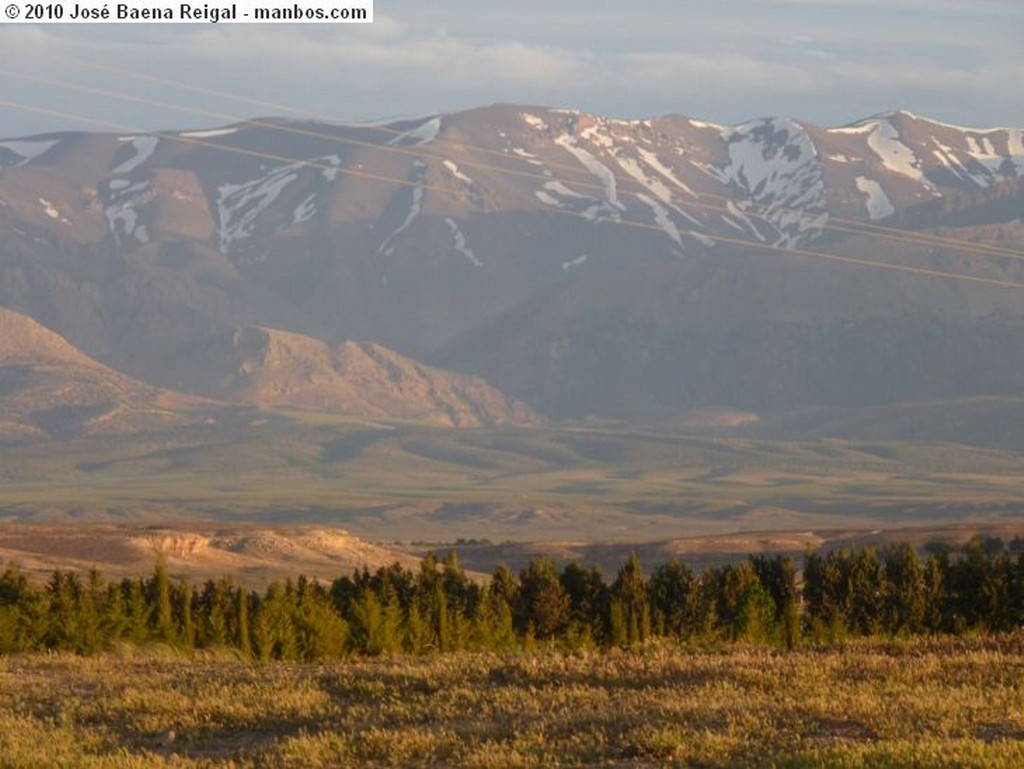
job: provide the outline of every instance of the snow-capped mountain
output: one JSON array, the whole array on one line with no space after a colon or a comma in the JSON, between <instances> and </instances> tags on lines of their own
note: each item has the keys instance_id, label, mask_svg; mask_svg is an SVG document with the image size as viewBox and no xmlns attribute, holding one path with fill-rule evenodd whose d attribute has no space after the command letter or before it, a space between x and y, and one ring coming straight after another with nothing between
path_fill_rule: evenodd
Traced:
<instances>
[{"instance_id":1,"label":"snow-capped mountain","mask_svg":"<svg viewBox=\"0 0 1024 769\"><path fill-rule=\"evenodd\" d=\"M861 403L1011 391L1024 386L1022 298L1023 262L1011 252L1024 250L1024 130L958 128L899 111L833 129L776 117L725 127L679 116L622 121L570 110L504 105L379 125L346 125L267 118L214 129L141 135L57 134L0 141L0 303L26 311L105 362L168 387L189 364L191 341L243 325L286 329L336 344L348 338L372 341L488 379L548 413L578 415L711 403L758 408L816 403Z\"/></svg>"}]
</instances>

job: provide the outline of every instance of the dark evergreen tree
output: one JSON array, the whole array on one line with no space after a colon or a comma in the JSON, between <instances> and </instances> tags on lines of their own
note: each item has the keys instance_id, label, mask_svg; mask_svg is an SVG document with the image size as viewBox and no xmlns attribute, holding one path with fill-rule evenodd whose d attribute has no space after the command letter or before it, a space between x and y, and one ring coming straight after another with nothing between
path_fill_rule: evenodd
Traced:
<instances>
[{"instance_id":1,"label":"dark evergreen tree","mask_svg":"<svg viewBox=\"0 0 1024 769\"><path fill-rule=\"evenodd\" d=\"M804 599L809 632L818 640L836 640L845 636L849 620L850 603L849 576L849 558L845 551L831 551L825 556L809 550L805 557L804 574Z\"/></svg>"},{"instance_id":2,"label":"dark evergreen tree","mask_svg":"<svg viewBox=\"0 0 1024 769\"><path fill-rule=\"evenodd\" d=\"M504 596L489 589L485 589L482 594L474 620L473 646L479 649L497 651L508 651L516 648L517 642L514 626L511 607Z\"/></svg>"},{"instance_id":3,"label":"dark evergreen tree","mask_svg":"<svg viewBox=\"0 0 1024 769\"><path fill-rule=\"evenodd\" d=\"M84 649L83 636L83 616L81 604L83 589L77 575L69 571L55 570L46 588L49 620L47 632L42 640L44 648L82 653Z\"/></svg>"},{"instance_id":4,"label":"dark evergreen tree","mask_svg":"<svg viewBox=\"0 0 1024 769\"><path fill-rule=\"evenodd\" d=\"M882 627L886 632L896 635L918 634L923 630L925 623L927 595L926 591L925 572L915 551L908 544L897 544L883 549L882 558L884 564L886 593L884 614L882 620Z\"/></svg>"},{"instance_id":5,"label":"dark evergreen tree","mask_svg":"<svg viewBox=\"0 0 1024 769\"><path fill-rule=\"evenodd\" d=\"M883 568L876 551L873 547L864 547L853 552L849 560L848 576L849 614L849 628L862 635L876 635L882 630L885 607L885 599L888 589Z\"/></svg>"},{"instance_id":6,"label":"dark evergreen tree","mask_svg":"<svg viewBox=\"0 0 1024 769\"><path fill-rule=\"evenodd\" d=\"M293 592L286 591L285 595L291 609L294 640L294 653L296 658L308 662L324 659L336 659L344 654L348 644L349 626L336 612L328 592L317 583L300 577ZM383 638L381 651L398 651L388 645L389 639ZM283 658L290 658L288 649L282 648ZM367 590L364 595L375 596L373 590Z\"/></svg>"},{"instance_id":7,"label":"dark evergreen tree","mask_svg":"<svg viewBox=\"0 0 1024 769\"><path fill-rule=\"evenodd\" d=\"M800 633L800 615L799 610L800 598L795 564L789 555L753 555L750 559L759 581L771 599L774 606L772 622L783 644L792 650L798 642Z\"/></svg>"},{"instance_id":8,"label":"dark evergreen tree","mask_svg":"<svg viewBox=\"0 0 1024 769\"><path fill-rule=\"evenodd\" d=\"M932 633L947 632L952 628L952 619L953 611L948 593L946 589L946 575L949 569L949 555L947 551L930 555L925 562L923 571L924 593L924 601L923 625L924 629Z\"/></svg>"},{"instance_id":9,"label":"dark evergreen tree","mask_svg":"<svg viewBox=\"0 0 1024 769\"><path fill-rule=\"evenodd\" d=\"M479 586L469 580L465 572L459 565L456 550L450 550L444 561L441 576L441 582L446 598L448 617L447 624L449 629L447 643L450 650L464 649L469 645L472 634L472 617L476 614L480 593Z\"/></svg>"},{"instance_id":10,"label":"dark evergreen tree","mask_svg":"<svg viewBox=\"0 0 1024 769\"><path fill-rule=\"evenodd\" d=\"M713 640L718 634L719 621L718 610L721 579L719 571L710 566L705 568L700 577L694 624L694 635L704 640Z\"/></svg>"},{"instance_id":11,"label":"dark evergreen tree","mask_svg":"<svg viewBox=\"0 0 1024 769\"><path fill-rule=\"evenodd\" d=\"M152 614L152 605L147 599L144 584L142 578L130 579L125 578L122 582L122 593L124 597L126 621L127 640L135 644L141 644L150 639L150 618Z\"/></svg>"},{"instance_id":12,"label":"dark evergreen tree","mask_svg":"<svg viewBox=\"0 0 1024 769\"><path fill-rule=\"evenodd\" d=\"M1000 583L1001 576L995 568L991 557L986 550L982 540L975 538L966 544L958 558L949 562L945 575L946 587L951 610L953 632L977 629L984 630L991 629L992 620L999 615L1004 587Z\"/></svg>"},{"instance_id":13,"label":"dark evergreen tree","mask_svg":"<svg viewBox=\"0 0 1024 769\"><path fill-rule=\"evenodd\" d=\"M239 587L236 592L235 597L236 639L236 647L244 659L250 659L253 655L251 623L251 598L249 592L243 587Z\"/></svg>"},{"instance_id":14,"label":"dark evergreen tree","mask_svg":"<svg viewBox=\"0 0 1024 769\"><path fill-rule=\"evenodd\" d=\"M648 596L648 585L635 551L620 570L611 589L611 600L613 605L620 604L624 627L624 639L622 633L615 631L618 644L630 647L643 643L650 637L650 606Z\"/></svg>"},{"instance_id":15,"label":"dark evergreen tree","mask_svg":"<svg viewBox=\"0 0 1024 769\"><path fill-rule=\"evenodd\" d=\"M178 639L178 635L174 620L171 581L164 557L160 555L155 566L154 573L147 587L147 598L151 608L151 624L150 637L163 643L174 644Z\"/></svg>"},{"instance_id":16,"label":"dark evergreen tree","mask_svg":"<svg viewBox=\"0 0 1024 769\"><path fill-rule=\"evenodd\" d=\"M289 582L283 586L276 582L271 584L254 613L253 622L253 642L258 658L265 661L270 659L287 660L295 660L299 658L299 647L295 624L295 619L297 604L294 586Z\"/></svg>"},{"instance_id":17,"label":"dark evergreen tree","mask_svg":"<svg viewBox=\"0 0 1024 769\"><path fill-rule=\"evenodd\" d=\"M174 621L178 629L178 644L184 651L192 651L196 644L196 635L193 604L195 599L195 591L186 579L181 579L173 590L174 612Z\"/></svg>"},{"instance_id":18,"label":"dark evergreen tree","mask_svg":"<svg viewBox=\"0 0 1024 769\"><path fill-rule=\"evenodd\" d=\"M129 624L126 611L125 596L121 585L116 583L107 583L105 587L105 596L100 614L100 633L106 644L122 641L129 636Z\"/></svg>"},{"instance_id":19,"label":"dark evergreen tree","mask_svg":"<svg viewBox=\"0 0 1024 769\"><path fill-rule=\"evenodd\" d=\"M605 640L607 635L606 619L608 614L609 590L597 565L588 569L574 562L565 566L560 575L559 579L569 599L569 619L566 631L566 642L572 648L586 648Z\"/></svg>"},{"instance_id":20,"label":"dark evergreen tree","mask_svg":"<svg viewBox=\"0 0 1024 769\"><path fill-rule=\"evenodd\" d=\"M539 640L550 640L559 635L565 628L569 620L570 600L559 579L554 562L547 558L538 558L530 563L520 574L520 586L517 616L517 620L520 630L525 634L528 628L532 628L533 636Z\"/></svg>"},{"instance_id":21,"label":"dark evergreen tree","mask_svg":"<svg viewBox=\"0 0 1024 769\"><path fill-rule=\"evenodd\" d=\"M197 606L198 614L201 620L197 628L197 644L203 647L224 647L233 645L235 641L234 627L236 622L235 613L235 589L230 579L224 578L217 581L206 580L199 595Z\"/></svg>"},{"instance_id":22,"label":"dark evergreen tree","mask_svg":"<svg viewBox=\"0 0 1024 769\"><path fill-rule=\"evenodd\" d=\"M725 566L719 573L719 585L717 614L718 622L725 631L730 639L736 639L741 635L740 616L741 605L754 583L759 584L756 572L750 562L746 560L738 563Z\"/></svg>"},{"instance_id":23,"label":"dark evergreen tree","mask_svg":"<svg viewBox=\"0 0 1024 769\"><path fill-rule=\"evenodd\" d=\"M698 624L700 593L699 583L692 569L686 564L674 560L657 568L652 574L649 585L649 589L652 608L652 620L657 633L686 641L698 632Z\"/></svg>"},{"instance_id":24,"label":"dark evergreen tree","mask_svg":"<svg viewBox=\"0 0 1024 769\"><path fill-rule=\"evenodd\" d=\"M494 595L501 598L511 607L516 606L519 598L519 591L520 587L517 578L509 568L504 564L499 564L496 568L490 583L490 592Z\"/></svg>"},{"instance_id":25,"label":"dark evergreen tree","mask_svg":"<svg viewBox=\"0 0 1024 769\"><path fill-rule=\"evenodd\" d=\"M771 595L757 579L748 584L739 599L735 615L730 626L730 635L735 640L759 644L774 643L778 635L775 603Z\"/></svg>"}]
</instances>

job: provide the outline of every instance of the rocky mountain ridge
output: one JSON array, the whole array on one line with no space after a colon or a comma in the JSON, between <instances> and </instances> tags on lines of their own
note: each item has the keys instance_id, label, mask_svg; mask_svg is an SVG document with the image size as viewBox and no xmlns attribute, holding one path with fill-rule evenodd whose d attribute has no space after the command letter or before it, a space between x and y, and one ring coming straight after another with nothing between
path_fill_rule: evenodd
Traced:
<instances>
[{"instance_id":1,"label":"rocky mountain ridge","mask_svg":"<svg viewBox=\"0 0 1024 769\"><path fill-rule=\"evenodd\" d=\"M370 340L405 355L482 378L551 417L631 415L707 405L764 411L811 406L860 406L928 399L1020 394L1024 386L1024 321L1018 283L1024 283L1024 130L959 128L898 111L834 129L777 117L724 127L680 116L622 121L571 110L501 105L371 127L266 118L214 129L134 135L69 133L0 141L0 303L33 316L103 363L159 385L219 397L239 383L207 387L193 365L205 340L233 338L239 328L267 329L320 341L300 345L321 362L331 355L373 357L372 347L343 347L348 339ZM316 388L281 385L307 406ZM258 388L265 400L277 385Z\"/></svg>"}]
</instances>

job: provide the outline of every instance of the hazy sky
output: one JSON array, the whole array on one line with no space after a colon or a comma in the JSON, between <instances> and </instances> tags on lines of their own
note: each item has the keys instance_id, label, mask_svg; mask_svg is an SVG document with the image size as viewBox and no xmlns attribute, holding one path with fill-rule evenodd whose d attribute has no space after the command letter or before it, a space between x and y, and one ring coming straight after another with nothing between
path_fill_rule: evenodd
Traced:
<instances>
[{"instance_id":1,"label":"hazy sky","mask_svg":"<svg viewBox=\"0 0 1024 769\"><path fill-rule=\"evenodd\" d=\"M1019 0L635 0L631 2L525 0L497 3L463 0L377 0L374 25L0 26L0 99L109 121L122 130L217 126L235 118L282 113L285 105L313 117L356 120L454 110L502 101L572 107L626 118L676 113L732 124L763 115L793 116L823 125L839 125L900 107L948 122L981 126L1024 126L1024 4ZM0 105L0 135L9 137L48 130L102 127ZM21 80L11 73L33 74L62 82L190 107L193 113ZM181 81L276 105L240 102L132 77L139 75Z\"/></svg>"}]
</instances>

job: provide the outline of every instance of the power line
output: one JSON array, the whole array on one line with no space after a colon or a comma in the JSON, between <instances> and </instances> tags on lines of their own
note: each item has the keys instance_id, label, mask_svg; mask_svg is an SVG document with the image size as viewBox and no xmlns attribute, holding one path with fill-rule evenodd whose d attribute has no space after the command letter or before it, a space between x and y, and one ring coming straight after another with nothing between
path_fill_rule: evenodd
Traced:
<instances>
[{"instance_id":1,"label":"power line","mask_svg":"<svg viewBox=\"0 0 1024 769\"><path fill-rule=\"evenodd\" d=\"M990 244L975 243L925 233L911 232L892 227L829 215L828 220L819 226L824 230L883 238L899 242L956 249L983 256L991 255L1024 260L1024 251ZM98 89L89 89L98 94L236 122L245 122L250 125L389 152L445 159L430 152L363 141L257 120L248 120L240 116L161 102ZM48 54L50 58L67 61L82 67L139 80L269 108L309 119L310 114L280 103L259 99L168 78L158 77L64 55ZM753 216L774 226L767 216L772 211L793 213L809 220L821 216L803 209L764 205L745 200L742 213ZM463 163L467 167L547 181L551 179L538 173L493 166L472 159ZM516 158L494 149L438 137L431 143L468 149L515 162ZM401 137L407 132L386 126L349 123L349 127ZM82 89L90 87L55 81L3 70L7 75L44 82L59 87ZM687 200L686 206L719 213L729 213L728 207ZM549 167L576 175L584 172L576 165L545 161ZM728 196L702 191L692 196L727 203L737 203ZM574 179L570 183L590 189L603 189L600 184ZM639 185L637 179L612 172L617 182ZM335 118L314 113L311 117L331 121ZM634 198L643 193L624 191Z\"/></svg>"},{"instance_id":2,"label":"power line","mask_svg":"<svg viewBox=\"0 0 1024 769\"><path fill-rule=\"evenodd\" d=\"M447 188L354 169L342 168L333 165L205 141L200 138L156 131L141 131L117 122L1 99L0 106L112 128L120 132L139 133L175 142L271 160L293 166L325 170L396 185L420 188L455 197L457 192ZM1024 290L1024 283L994 278L877 261L810 250L755 242L738 238L714 236L713 241L808 258L813 258L864 267L870 267L935 277ZM661 232L661 226L636 221L620 219L602 219L604 224ZM585 213L561 209L546 209L547 213L586 219Z\"/></svg>"},{"instance_id":3,"label":"power line","mask_svg":"<svg viewBox=\"0 0 1024 769\"><path fill-rule=\"evenodd\" d=\"M249 120L228 114L95 87L16 72L0 68L0 74L64 89L113 98L184 113L243 123L252 126L356 146L371 148L375 151L444 161L444 157L416 148L374 142L260 120ZM945 247L985 256L997 256L1024 260L1024 251L943 238L924 233L913 233L881 225L832 217L828 217L827 221L819 225L823 229L839 231L915 245ZM810 220L819 216L800 209L789 209L783 206L769 207L747 202L741 212L745 215L752 215L774 226L767 216L768 211L791 212ZM485 164L471 159L465 166L523 178L551 181L549 177L538 173ZM445 139L434 139L435 143L447 143L500 157L505 161L517 162L515 158L489 148ZM727 207L687 200L686 206L718 213L730 213ZM585 173L580 167L551 162L550 167L578 174ZM709 193L693 193L694 197L734 203L730 198ZM601 184L578 179L570 179L573 185L604 190ZM611 172L617 182L640 184L636 179ZM368 125L367 130L383 130L400 136L408 132ZM643 194L625 189L624 194L638 199ZM100 70L121 72L115 68L97 66ZM160 78L160 82L177 83ZM199 88L221 94L225 92Z\"/></svg>"}]
</instances>

